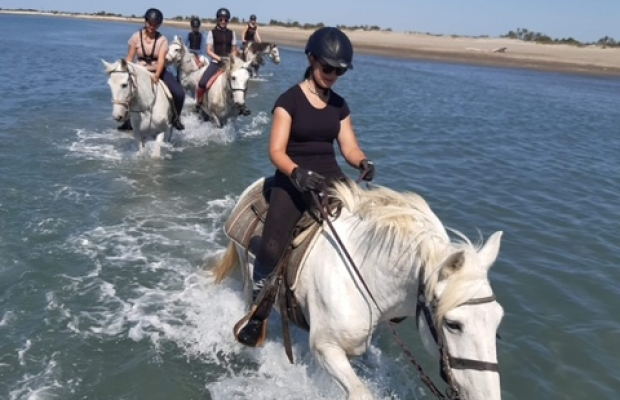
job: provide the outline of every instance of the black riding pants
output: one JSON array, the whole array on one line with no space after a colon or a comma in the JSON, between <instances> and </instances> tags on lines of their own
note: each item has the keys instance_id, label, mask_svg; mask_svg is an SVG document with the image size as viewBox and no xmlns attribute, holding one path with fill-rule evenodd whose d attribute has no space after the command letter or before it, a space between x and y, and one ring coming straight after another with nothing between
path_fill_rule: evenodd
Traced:
<instances>
[{"instance_id":1,"label":"black riding pants","mask_svg":"<svg viewBox=\"0 0 620 400\"><path fill-rule=\"evenodd\" d=\"M203 89L205 89L207 84L209 80L217 71L221 66L222 65L213 61L211 62L210 62L208 66L200 80L198 86Z\"/></svg>"},{"instance_id":2,"label":"black riding pants","mask_svg":"<svg viewBox=\"0 0 620 400\"><path fill-rule=\"evenodd\" d=\"M185 92L182 86L178 81L176 77L165 68L160 78L166 85L170 91L173 97L174 106L176 110L178 116L180 117L184 103L185 99Z\"/></svg>"},{"instance_id":3,"label":"black riding pants","mask_svg":"<svg viewBox=\"0 0 620 400\"><path fill-rule=\"evenodd\" d=\"M268 210L262 235L254 266L254 277L256 281L266 278L278 265L292 239L295 227L305 210L313 207L311 194L307 192L303 193L297 190L288 176L278 170L275 174L274 185L271 191ZM345 179L344 175L332 177L328 177L328 181Z\"/></svg>"}]
</instances>

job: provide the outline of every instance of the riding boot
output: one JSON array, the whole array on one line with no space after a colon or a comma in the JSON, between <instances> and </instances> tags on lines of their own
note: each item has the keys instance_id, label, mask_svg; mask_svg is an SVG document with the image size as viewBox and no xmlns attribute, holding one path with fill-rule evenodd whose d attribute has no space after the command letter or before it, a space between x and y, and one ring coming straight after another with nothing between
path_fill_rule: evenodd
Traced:
<instances>
[{"instance_id":1,"label":"riding boot","mask_svg":"<svg viewBox=\"0 0 620 400\"><path fill-rule=\"evenodd\" d=\"M123 124L117 127L117 130L122 131L129 131L133 130L130 119L128 119L124 121Z\"/></svg>"},{"instance_id":2,"label":"riding boot","mask_svg":"<svg viewBox=\"0 0 620 400\"><path fill-rule=\"evenodd\" d=\"M178 116L172 121L172 123L173 127L177 130L181 131L185 129L185 127Z\"/></svg>"},{"instance_id":3,"label":"riding boot","mask_svg":"<svg viewBox=\"0 0 620 400\"><path fill-rule=\"evenodd\" d=\"M262 267L260 263L255 262L254 271L252 296L253 304L250 312L235 324L233 331L236 340L247 346L253 347L260 346L265 341L267 332L268 320L272 307L276 299L280 282L277 274L270 273L274 271Z\"/></svg>"}]
</instances>

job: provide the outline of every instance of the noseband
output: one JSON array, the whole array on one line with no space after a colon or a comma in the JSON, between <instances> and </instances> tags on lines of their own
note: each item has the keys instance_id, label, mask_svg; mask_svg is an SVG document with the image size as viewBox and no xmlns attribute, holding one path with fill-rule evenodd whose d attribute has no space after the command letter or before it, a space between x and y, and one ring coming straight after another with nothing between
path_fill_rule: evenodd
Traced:
<instances>
[{"instance_id":1,"label":"noseband","mask_svg":"<svg viewBox=\"0 0 620 400\"><path fill-rule=\"evenodd\" d=\"M419 280L416 310L416 326L419 322L420 314L423 314L426 323L434 340L440 351L440 363L441 377L450 387L449 395L451 400L461 400L460 394L452 373L452 369L468 369L480 371L489 371L499 373L499 367L498 363L454 357L450 355L445 344L445 338L441 327L436 326L432 311L435 305L434 301L429 304L426 298L426 286L424 278L424 267L422 266L419 273ZM493 293L491 296L471 299L458 306L477 305L496 302L496 297Z\"/></svg>"}]
</instances>

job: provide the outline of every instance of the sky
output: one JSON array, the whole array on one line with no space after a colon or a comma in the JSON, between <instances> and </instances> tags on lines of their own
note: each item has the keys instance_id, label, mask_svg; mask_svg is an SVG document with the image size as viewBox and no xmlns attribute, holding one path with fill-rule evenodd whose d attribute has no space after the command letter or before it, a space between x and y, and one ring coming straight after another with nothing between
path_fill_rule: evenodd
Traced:
<instances>
[{"instance_id":1,"label":"sky","mask_svg":"<svg viewBox=\"0 0 620 400\"><path fill-rule=\"evenodd\" d=\"M285 22L314 23L322 22L327 25L374 25L399 31L411 31L436 34L474 36L484 35L497 36L522 28L543 33L557 39L570 37L583 42L593 42L607 35L620 41L620 0L369 0L240 0L222 1L186 0L176 1L162 0L0 0L0 8L14 8L91 13L102 11L125 15L141 15L150 7L156 7L162 10L166 18L195 15L205 18L214 18L218 7L228 7L233 16L248 19L250 14L257 14L260 23L273 19Z\"/></svg>"}]
</instances>

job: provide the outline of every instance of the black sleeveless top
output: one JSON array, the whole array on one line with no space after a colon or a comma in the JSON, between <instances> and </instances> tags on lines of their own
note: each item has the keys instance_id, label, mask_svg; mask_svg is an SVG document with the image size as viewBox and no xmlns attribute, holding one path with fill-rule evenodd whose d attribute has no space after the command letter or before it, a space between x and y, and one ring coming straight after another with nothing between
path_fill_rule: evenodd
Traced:
<instances>
[{"instance_id":1,"label":"black sleeveless top","mask_svg":"<svg viewBox=\"0 0 620 400\"><path fill-rule=\"evenodd\" d=\"M212 30L213 40L213 49L214 53L221 57L228 56L232 53L232 48L233 32L228 29L218 29L216 28Z\"/></svg>"},{"instance_id":2,"label":"black sleeveless top","mask_svg":"<svg viewBox=\"0 0 620 400\"><path fill-rule=\"evenodd\" d=\"M190 50L200 50L201 48L202 41L203 35L201 32L195 32L193 31L188 33L188 38L189 46Z\"/></svg>"},{"instance_id":3,"label":"black sleeveless top","mask_svg":"<svg viewBox=\"0 0 620 400\"><path fill-rule=\"evenodd\" d=\"M248 26L245 37L242 39L245 41L254 41L255 35L257 30L257 26L251 27L253 26L249 25Z\"/></svg>"},{"instance_id":4,"label":"black sleeveless top","mask_svg":"<svg viewBox=\"0 0 620 400\"><path fill-rule=\"evenodd\" d=\"M304 168L310 169L327 177L333 177L342 176L343 174L337 162L334 146L334 142L340 133L340 122L350 115L350 110L344 98L332 91L326 107L322 109L317 109L310 103L299 85L295 85L279 96L273 108L280 107L287 111L292 119L290 136L286 151L287 155L297 164Z\"/></svg>"}]
</instances>

